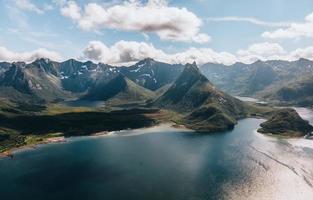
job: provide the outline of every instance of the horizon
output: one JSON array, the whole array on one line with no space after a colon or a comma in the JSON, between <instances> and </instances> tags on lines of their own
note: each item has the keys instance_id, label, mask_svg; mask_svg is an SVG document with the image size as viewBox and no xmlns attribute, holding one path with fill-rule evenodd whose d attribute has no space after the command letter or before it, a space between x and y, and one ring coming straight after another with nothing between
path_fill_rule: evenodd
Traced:
<instances>
[{"instance_id":1,"label":"horizon","mask_svg":"<svg viewBox=\"0 0 313 200\"><path fill-rule=\"evenodd\" d=\"M136 65L140 62L145 60L150 59L157 62L170 64L175 65L191 65L195 63L198 67L201 67L208 64L215 64L227 66L231 67L237 64L252 65L258 62L270 62L274 61L293 62L297 62L301 60L305 60L313 62L313 59L301 58L299 58L295 60L264 60L266 61L261 60L257 60L251 63L245 63L238 61L232 64L226 65L228 64L210 62L201 64L201 65L196 62L196 61L185 63L169 63L165 62L152 58L148 57L128 63L119 63L122 65L117 65L106 63L100 62L102 61L97 62L90 60L81 60L73 58L70 58L60 61L53 60L49 58L43 57L39 57L41 58L36 58L36 59L29 62L19 61L7 62L9 61L0 61L0 63L3 62L14 64L15 63L21 63L30 64L42 59L47 59L50 61L59 63L63 63L68 61L73 60L83 63L91 62L92 63L98 65L102 64L104 65L108 65L111 67L130 67Z\"/></svg>"},{"instance_id":2,"label":"horizon","mask_svg":"<svg viewBox=\"0 0 313 200\"><path fill-rule=\"evenodd\" d=\"M195 61L200 65L207 63L218 63L229 65L239 62L249 64L257 61L278 60L293 61L302 58L313 60L313 2L306 0L294 2L287 0L271 1L267 0L263 2L243 0L236 2L210 0L206 1L196 0L185 2L174 0L130 0L126 1L116 0L79 0L75 1L67 0L51 0L43 2L32 0L0 0L4 6L0 7L2 21L0 23L0 29L3 33L0 39L0 61L12 62L17 61L31 62L37 58L44 57L58 61L71 59L86 60L120 66L124 63L134 62L149 57L162 62L183 64ZM145 18L141 17L144 12ZM113 20L120 17L120 20ZM290 8L294 12L289 12Z\"/></svg>"}]
</instances>

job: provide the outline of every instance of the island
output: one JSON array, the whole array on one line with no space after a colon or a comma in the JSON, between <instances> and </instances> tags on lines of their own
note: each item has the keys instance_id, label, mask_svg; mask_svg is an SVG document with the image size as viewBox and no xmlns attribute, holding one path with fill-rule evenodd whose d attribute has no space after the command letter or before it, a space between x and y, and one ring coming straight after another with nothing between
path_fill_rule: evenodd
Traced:
<instances>
[{"instance_id":1,"label":"island","mask_svg":"<svg viewBox=\"0 0 313 200\"><path fill-rule=\"evenodd\" d=\"M289 108L285 108L276 111L272 113L271 117L265 122L260 125L262 127L257 131L261 133L274 135L278 136L295 137L299 137L304 136L310 134L313 130L313 126L310 125L309 122L301 118L297 112L293 109Z\"/></svg>"}]
</instances>

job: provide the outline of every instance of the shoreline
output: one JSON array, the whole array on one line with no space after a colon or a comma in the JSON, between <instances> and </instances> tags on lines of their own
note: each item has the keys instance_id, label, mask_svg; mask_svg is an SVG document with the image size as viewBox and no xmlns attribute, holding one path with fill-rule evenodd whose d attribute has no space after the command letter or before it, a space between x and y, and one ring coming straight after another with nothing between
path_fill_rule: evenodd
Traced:
<instances>
[{"instance_id":1,"label":"shoreline","mask_svg":"<svg viewBox=\"0 0 313 200\"><path fill-rule=\"evenodd\" d=\"M151 126L134 129L126 129L115 131L102 131L93 133L89 135L80 136L76 136L64 137L65 136L54 137L48 138L43 141L33 144L29 145L25 145L18 147L14 147L5 151L0 153L0 159L5 158L14 158L14 154L18 152L18 151L22 151L28 149L37 149L39 145L55 144L60 143L65 143L69 141L70 139L89 138L94 138L111 136L115 136L114 133L118 133L129 132L139 131L141 132L147 129L151 129L151 130L158 127L164 126L168 128L172 128L177 130L194 131L190 129L189 129L184 126L178 125L174 123L161 123L159 124L155 124ZM121 137L124 136L134 136L132 135L120 135ZM140 133L136 135L142 134L146 134L144 133ZM153 130L149 132L153 133Z\"/></svg>"},{"instance_id":2,"label":"shoreline","mask_svg":"<svg viewBox=\"0 0 313 200\"><path fill-rule=\"evenodd\" d=\"M313 138L309 138L307 135L303 136L288 136L278 135L270 133L264 133L256 131L259 129L255 129L254 132L254 133L257 137L271 141L283 140L289 142L309 142L313 141Z\"/></svg>"},{"instance_id":3,"label":"shoreline","mask_svg":"<svg viewBox=\"0 0 313 200\"><path fill-rule=\"evenodd\" d=\"M5 151L0 153L0 159L3 158L10 157L8 158L13 158L15 153L18 151L28 149L36 149L38 146L39 145L54 144L59 143L63 143L67 142L66 138L64 136L54 137L48 138L43 141L33 144L29 145L25 145L18 147L14 147Z\"/></svg>"}]
</instances>

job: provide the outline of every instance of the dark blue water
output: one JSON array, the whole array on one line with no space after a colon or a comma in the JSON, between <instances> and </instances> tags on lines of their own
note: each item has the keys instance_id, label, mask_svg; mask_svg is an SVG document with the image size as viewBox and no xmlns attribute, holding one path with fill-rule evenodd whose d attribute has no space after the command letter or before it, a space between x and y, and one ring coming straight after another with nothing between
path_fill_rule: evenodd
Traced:
<instances>
[{"instance_id":1,"label":"dark blue water","mask_svg":"<svg viewBox=\"0 0 313 200\"><path fill-rule=\"evenodd\" d=\"M228 199L235 193L239 200L245 197L240 188L244 188L252 184L257 172L265 173L264 166L256 161L259 157L265 157L249 147L256 139L254 131L263 120L251 119L241 120L233 131L211 135L204 135L161 129L159 132L128 137L107 137L76 139L68 143L44 145L37 149L17 153L13 159L8 158L0 160L0 199L60 200L64 199L121 200L129 199L133 200L144 199L152 200L157 199Z\"/></svg>"}]
</instances>

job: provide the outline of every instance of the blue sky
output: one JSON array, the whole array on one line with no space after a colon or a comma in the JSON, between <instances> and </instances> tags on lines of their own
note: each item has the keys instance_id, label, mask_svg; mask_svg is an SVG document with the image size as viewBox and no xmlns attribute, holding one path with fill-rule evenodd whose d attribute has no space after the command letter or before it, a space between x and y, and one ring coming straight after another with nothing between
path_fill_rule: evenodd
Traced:
<instances>
[{"instance_id":1,"label":"blue sky","mask_svg":"<svg viewBox=\"0 0 313 200\"><path fill-rule=\"evenodd\" d=\"M313 59L313 13L313 0L307 0L191 0L187 1L169 0L131 0L127 1L113 0L79 0L75 1L57 0L0 0L1 4L0 11L0 61L30 61L38 57L50 57L51 59L62 60L70 58L86 59L114 64L132 62L147 57L152 57L161 61L185 63L194 60L200 63L213 62L228 64L239 61L248 63L259 59L263 60L276 59L293 60L302 57Z\"/></svg>"}]
</instances>

